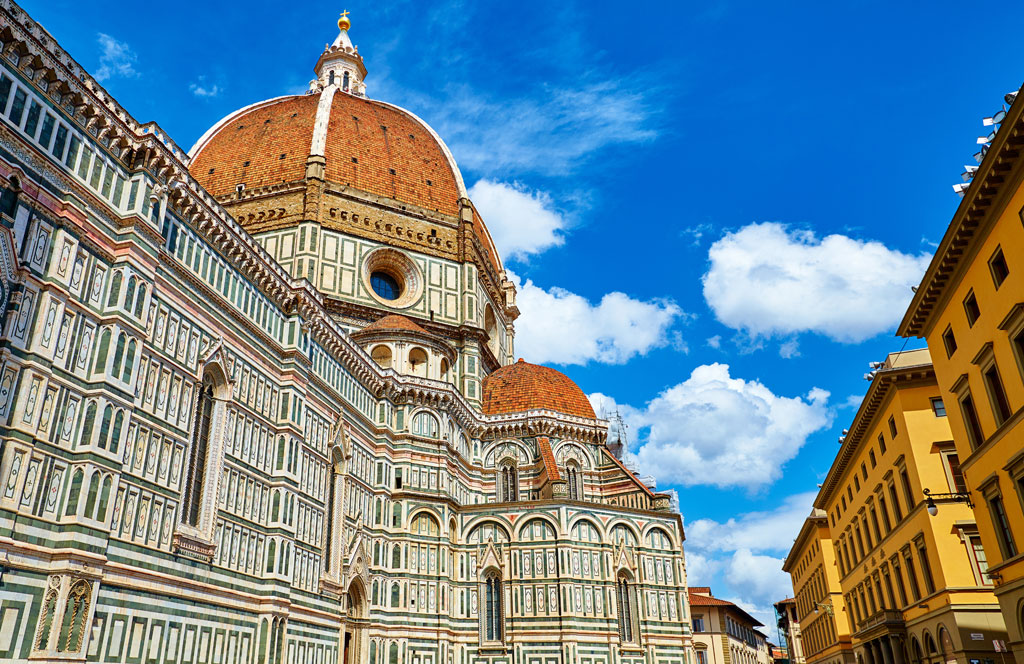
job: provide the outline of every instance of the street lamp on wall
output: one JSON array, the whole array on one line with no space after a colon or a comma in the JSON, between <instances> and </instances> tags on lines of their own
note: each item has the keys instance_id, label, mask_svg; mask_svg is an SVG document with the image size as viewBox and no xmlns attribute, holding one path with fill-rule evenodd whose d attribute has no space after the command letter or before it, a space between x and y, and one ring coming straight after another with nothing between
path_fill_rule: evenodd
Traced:
<instances>
[{"instance_id":1,"label":"street lamp on wall","mask_svg":"<svg viewBox=\"0 0 1024 664\"><path fill-rule=\"evenodd\" d=\"M816 614L820 612L820 609L822 609L830 616L834 616L834 611L833 606L830 601L824 603L816 601L814 611Z\"/></svg>"},{"instance_id":2,"label":"street lamp on wall","mask_svg":"<svg viewBox=\"0 0 1024 664\"><path fill-rule=\"evenodd\" d=\"M961 502L973 509L974 506L970 498L970 492L932 493L926 488L922 491L926 498L926 506L928 513L932 516L936 516L938 512L938 508L936 503L936 499L948 502Z\"/></svg>"}]
</instances>

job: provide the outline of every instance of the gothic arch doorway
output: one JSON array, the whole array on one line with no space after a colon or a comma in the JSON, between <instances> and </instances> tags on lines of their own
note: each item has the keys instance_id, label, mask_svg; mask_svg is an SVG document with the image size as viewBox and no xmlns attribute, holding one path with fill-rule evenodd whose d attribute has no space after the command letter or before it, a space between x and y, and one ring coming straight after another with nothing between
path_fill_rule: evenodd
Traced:
<instances>
[{"instance_id":1,"label":"gothic arch doorway","mask_svg":"<svg viewBox=\"0 0 1024 664\"><path fill-rule=\"evenodd\" d=\"M342 634L342 655L340 660L341 664L362 664L365 660L365 645L368 620L368 606L365 590L359 580L354 580L350 586L345 596L345 604L346 612Z\"/></svg>"}]
</instances>

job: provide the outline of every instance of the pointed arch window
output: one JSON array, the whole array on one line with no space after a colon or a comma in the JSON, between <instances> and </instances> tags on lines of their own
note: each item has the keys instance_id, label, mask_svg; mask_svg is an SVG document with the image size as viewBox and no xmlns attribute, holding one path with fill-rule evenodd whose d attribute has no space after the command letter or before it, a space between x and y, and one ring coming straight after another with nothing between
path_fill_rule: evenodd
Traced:
<instances>
[{"instance_id":1,"label":"pointed arch window","mask_svg":"<svg viewBox=\"0 0 1024 664\"><path fill-rule=\"evenodd\" d=\"M496 481L497 487L497 496L499 502L514 502L518 501L519 494L518 475L516 464L510 460L500 463Z\"/></svg>"},{"instance_id":2,"label":"pointed arch window","mask_svg":"<svg viewBox=\"0 0 1024 664\"><path fill-rule=\"evenodd\" d=\"M574 461L570 461L566 466L565 470L568 487L568 499L579 501L583 500L583 493L579 465Z\"/></svg>"},{"instance_id":3,"label":"pointed arch window","mask_svg":"<svg viewBox=\"0 0 1024 664\"><path fill-rule=\"evenodd\" d=\"M503 613L502 580L499 572L492 569L485 574L484 581L484 597L482 635L484 642L500 642L503 638Z\"/></svg>"},{"instance_id":4,"label":"pointed arch window","mask_svg":"<svg viewBox=\"0 0 1024 664\"><path fill-rule=\"evenodd\" d=\"M624 643L636 643L635 622L636 605L634 595L634 591L629 574L624 571L618 574L616 588L616 602L618 611L619 633L620 640Z\"/></svg>"},{"instance_id":5,"label":"pointed arch window","mask_svg":"<svg viewBox=\"0 0 1024 664\"><path fill-rule=\"evenodd\" d=\"M214 402L214 380L208 372L204 377L198 396L193 429L193 439L190 451L183 503L185 522L192 526L198 526L205 477Z\"/></svg>"},{"instance_id":6,"label":"pointed arch window","mask_svg":"<svg viewBox=\"0 0 1024 664\"><path fill-rule=\"evenodd\" d=\"M349 89L349 85L350 79L349 72L345 71L343 75L343 90L347 92Z\"/></svg>"}]
</instances>

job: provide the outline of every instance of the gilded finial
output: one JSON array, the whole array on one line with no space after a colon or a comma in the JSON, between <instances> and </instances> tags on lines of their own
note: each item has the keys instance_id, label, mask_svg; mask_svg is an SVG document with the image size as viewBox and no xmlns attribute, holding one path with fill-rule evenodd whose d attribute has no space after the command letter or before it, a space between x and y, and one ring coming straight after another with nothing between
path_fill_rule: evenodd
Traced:
<instances>
[{"instance_id":1,"label":"gilded finial","mask_svg":"<svg viewBox=\"0 0 1024 664\"><path fill-rule=\"evenodd\" d=\"M348 17L349 13L346 9L341 14L338 22L338 26L340 30L346 31L351 27L351 23Z\"/></svg>"}]
</instances>

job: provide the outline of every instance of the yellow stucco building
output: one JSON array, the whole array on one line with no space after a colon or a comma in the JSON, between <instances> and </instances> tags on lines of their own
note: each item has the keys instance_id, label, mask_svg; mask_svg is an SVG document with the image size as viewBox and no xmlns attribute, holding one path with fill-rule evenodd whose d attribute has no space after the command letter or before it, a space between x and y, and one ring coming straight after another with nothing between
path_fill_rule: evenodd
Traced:
<instances>
[{"instance_id":1,"label":"yellow stucco building","mask_svg":"<svg viewBox=\"0 0 1024 664\"><path fill-rule=\"evenodd\" d=\"M851 642L849 613L842 596L834 544L831 539L827 516L821 509L815 509L805 521L783 565L783 570L791 575L794 591L795 609L800 627L802 654L806 664L852 664L854 660Z\"/></svg>"},{"instance_id":2,"label":"yellow stucco building","mask_svg":"<svg viewBox=\"0 0 1024 664\"><path fill-rule=\"evenodd\" d=\"M989 574L1009 631L1008 643L1018 664L1024 662L1024 513L1024 406L1024 189L1024 161L1020 157L1023 104L1017 100L1008 110L947 230L899 328L900 336L925 337L933 359L942 397L949 406L949 422L964 477L964 486L976 507L977 524L989 565Z\"/></svg>"},{"instance_id":3,"label":"yellow stucco building","mask_svg":"<svg viewBox=\"0 0 1024 664\"><path fill-rule=\"evenodd\" d=\"M813 506L825 514L834 545L840 586L851 623L851 642L859 664L907 664L934 663L989 664L998 660L992 642L1005 639L1005 626L986 573L986 561L971 507L950 497L963 491L963 480L943 401L927 349L893 353L875 370L871 383Z\"/></svg>"}]
</instances>

